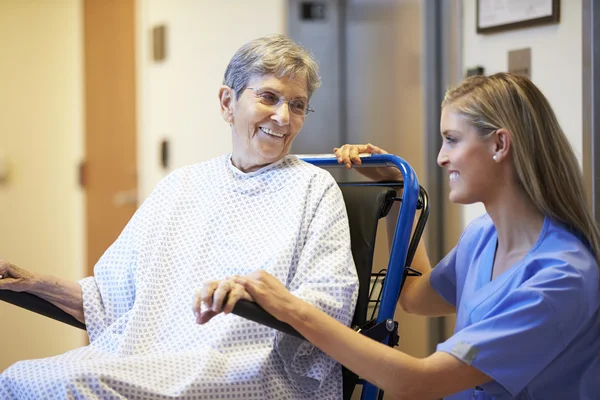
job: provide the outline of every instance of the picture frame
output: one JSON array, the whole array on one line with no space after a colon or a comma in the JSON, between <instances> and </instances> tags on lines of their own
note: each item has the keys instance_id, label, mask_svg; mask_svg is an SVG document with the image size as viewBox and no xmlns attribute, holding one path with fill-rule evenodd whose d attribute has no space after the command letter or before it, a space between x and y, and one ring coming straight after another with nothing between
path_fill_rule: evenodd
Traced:
<instances>
[{"instance_id":1,"label":"picture frame","mask_svg":"<svg viewBox=\"0 0 600 400\"><path fill-rule=\"evenodd\" d=\"M494 33L516 29L526 28L534 26L559 23L560 21L560 0L476 0L476 21L477 33L483 34Z\"/></svg>"}]
</instances>

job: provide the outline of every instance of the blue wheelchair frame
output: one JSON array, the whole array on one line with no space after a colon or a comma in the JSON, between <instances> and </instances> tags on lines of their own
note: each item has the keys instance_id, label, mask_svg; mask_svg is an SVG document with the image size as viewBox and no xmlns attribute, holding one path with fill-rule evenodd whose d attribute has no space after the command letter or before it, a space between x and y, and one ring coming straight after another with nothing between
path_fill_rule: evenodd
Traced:
<instances>
[{"instance_id":1,"label":"blue wheelchair frame","mask_svg":"<svg viewBox=\"0 0 600 400\"><path fill-rule=\"evenodd\" d=\"M390 254L387 271L383 286L380 306L376 321L378 323L389 322L393 323L395 311L403 281L409 245L411 240L412 227L416 212L420 188L416 173L407 161L396 155L388 154L360 154L362 165L355 168L384 167L397 167L403 175L404 187L402 193L400 210ZM339 164L335 155L299 155L298 157L307 162L317 166L326 167L345 167ZM361 400L376 400L380 389L365 380L360 380L363 386Z\"/></svg>"}]
</instances>

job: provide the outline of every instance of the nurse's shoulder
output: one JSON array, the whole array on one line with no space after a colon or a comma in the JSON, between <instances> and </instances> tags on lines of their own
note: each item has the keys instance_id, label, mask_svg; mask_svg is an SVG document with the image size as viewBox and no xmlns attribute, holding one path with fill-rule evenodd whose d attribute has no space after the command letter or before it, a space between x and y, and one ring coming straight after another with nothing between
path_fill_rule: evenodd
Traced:
<instances>
[{"instance_id":1,"label":"nurse's shoulder","mask_svg":"<svg viewBox=\"0 0 600 400\"><path fill-rule=\"evenodd\" d=\"M582 274L580 275L588 279L593 279L597 282L600 277L597 260L590 248L589 243L578 234L561 223L552 219L547 217L544 222L544 226L537 244L530 252L530 256L535 263L537 268L542 269L551 269L556 272Z\"/></svg>"},{"instance_id":2,"label":"nurse's shoulder","mask_svg":"<svg viewBox=\"0 0 600 400\"><path fill-rule=\"evenodd\" d=\"M586 241L579 235L564 225L550 218L546 218L540 239L529 255L525 266L523 286L539 293L547 304L551 306L563 321L568 320L574 323L579 318L586 319L595 313L600 305L600 276L597 260Z\"/></svg>"}]
</instances>

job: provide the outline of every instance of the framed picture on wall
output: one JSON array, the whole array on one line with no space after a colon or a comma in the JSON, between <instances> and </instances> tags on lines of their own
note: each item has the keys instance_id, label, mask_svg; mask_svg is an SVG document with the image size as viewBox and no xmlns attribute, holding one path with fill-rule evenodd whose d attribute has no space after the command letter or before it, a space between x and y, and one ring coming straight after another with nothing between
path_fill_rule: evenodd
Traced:
<instances>
[{"instance_id":1,"label":"framed picture on wall","mask_svg":"<svg viewBox=\"0 0 600 400\"><path fill-rule=\"evenodd\" d=\"M538 25L558 23L560 18L560 0L476 0L476 19L477 33L492 33L515 29L525 28Z\"/></svg>"}]
</instances>

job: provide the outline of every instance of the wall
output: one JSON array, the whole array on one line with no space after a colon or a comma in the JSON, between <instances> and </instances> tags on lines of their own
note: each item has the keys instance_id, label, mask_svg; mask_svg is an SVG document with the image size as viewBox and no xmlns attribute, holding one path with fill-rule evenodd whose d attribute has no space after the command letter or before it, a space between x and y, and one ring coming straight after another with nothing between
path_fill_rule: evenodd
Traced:
<instances>
[{"instance_id":1,"label":"wall","mask_svg":"<svg viewBox=\"0 0 600 400\"><path fill-rule=\"evenodd\" d=\"M581 163L582 135L582 0L561 0L560 24L550 25L479 36L476 32L476 0L463 0L463 64L465 69L478 65L484 66L486 75L507 70L508 50L531 47L531 79L544 93L550 102ZM463 220L465 226L473 219L485 212L481 203L464 207Z\"/></svg>"},{"instance_id":2,"label":"wall","mask_svg":"<svg viewBox=\"0 0 600 400\"><path fill-rule=\"evenodd\" d=\"M170 140L172 160L169 169L206 160L231 150L231 131L220 115L218 92L226 66L237 49L246 42L269 33L283 33L285 29L285 0L237 0L229 1L193 0L138 0L138 64L137 71L138 77L139 191L141 199L145 198L156 184L168 171L161 168L159 161L159 146L162 139ZM165 24L167 28L167 55L165 61L157 63L151 59L151 28L157 24Z\"/></svg>"},{"instance_id":3,"label":"wall","mask_svg":"<svg viewBox=\"0 0 600 400\"><path fill-rule=\"evenodd\" d=\"M84 254L83 195L77 184L76 168L83 152L82 75L82 29L81 4L79 0L0 0L0 46L2 53L0 70L0 151L9 162L10 174L8 181L0 185L0 257L38 273L52 274L71 279L80 279L84 271ZM0 354L0 372L19 359L44 357L61 353L84 343L85 335L82 331L0 302L0 343L5 343Z\"/></svg>"}]
</instances>

